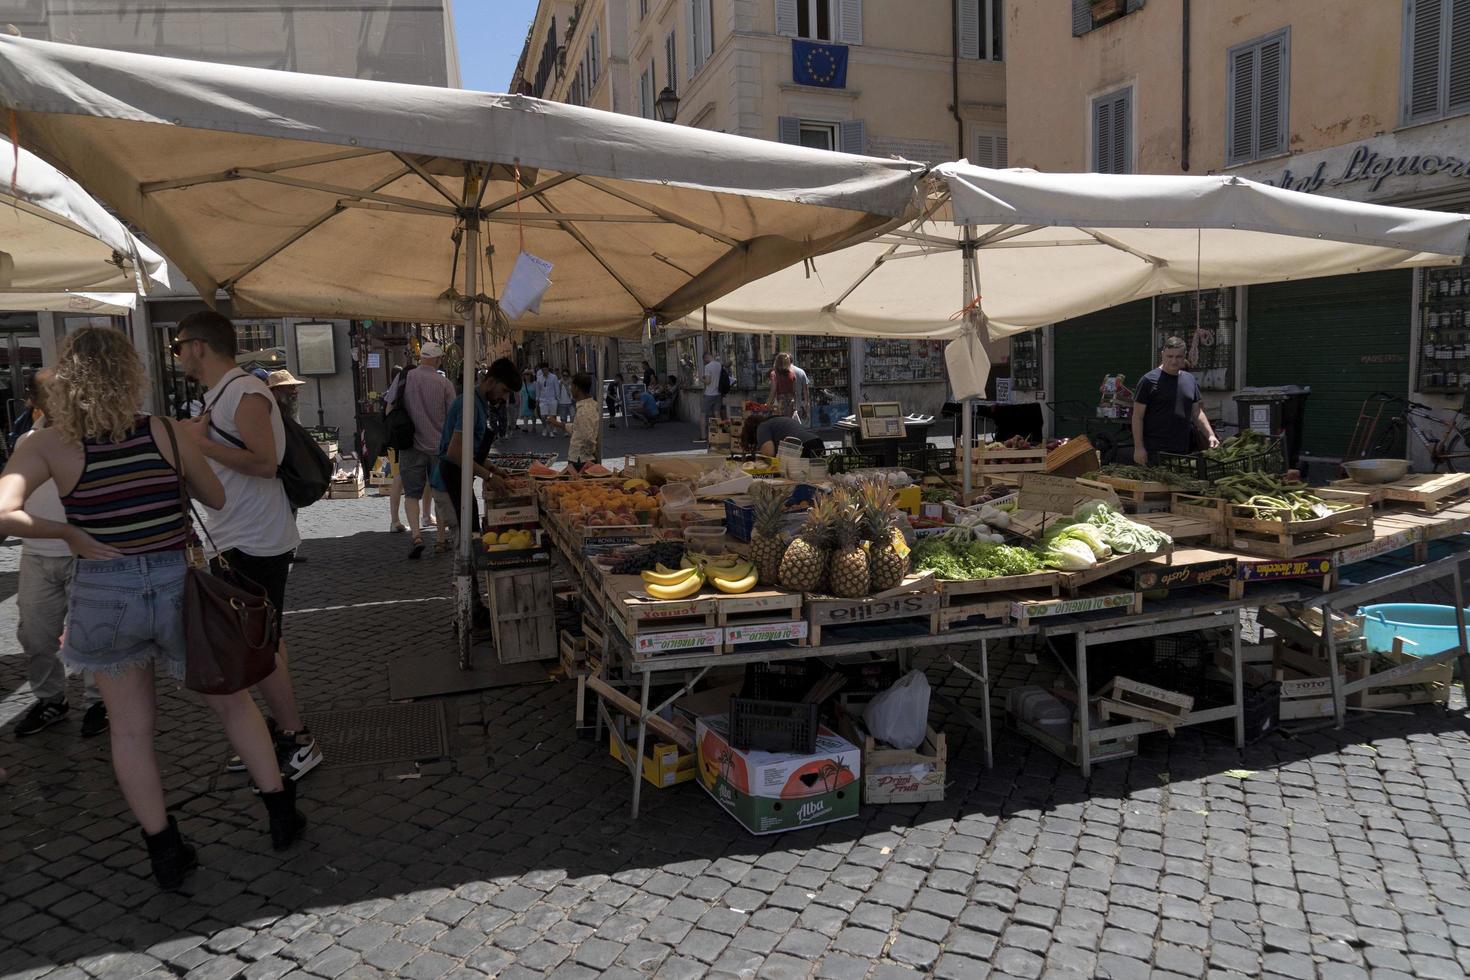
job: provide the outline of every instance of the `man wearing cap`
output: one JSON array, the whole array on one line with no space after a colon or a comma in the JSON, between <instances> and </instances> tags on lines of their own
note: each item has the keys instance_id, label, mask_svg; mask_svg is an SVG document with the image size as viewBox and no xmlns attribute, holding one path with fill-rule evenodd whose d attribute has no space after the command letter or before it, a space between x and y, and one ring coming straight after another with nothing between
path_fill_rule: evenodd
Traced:
<instances>
[{"instance_id":1,"label":"man wearing cap","mask_svg":"<svg viewBox=\"0 0 1470 980\"><path fill-rule=\"evenodd\" d=\"M405 506L412 537L409 559L418 559L424 550L420 519L420 498L424 496L429 479L431 462L438 456L440 435L450 407L456 396L453 384L438 371L445 351L440 345L429 341L421 346L418 366L405 374L398 397L402 398L415 430L413 448L399 451L398 460L402 478Z\"/></svg>"}]
</instances>

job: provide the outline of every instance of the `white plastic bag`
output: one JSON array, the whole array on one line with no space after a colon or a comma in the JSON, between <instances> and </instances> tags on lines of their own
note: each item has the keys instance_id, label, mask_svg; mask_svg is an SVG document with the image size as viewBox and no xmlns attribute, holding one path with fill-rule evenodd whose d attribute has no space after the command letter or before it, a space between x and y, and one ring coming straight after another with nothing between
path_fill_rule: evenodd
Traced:
<instances>
[{"instance_id":1,"label":"white plastic bag","mask_svg":"<svg viewBox=\"0 0 1470 980\"><path fill-rule=\"evenodd\" d=\"M918 748L924 741L929 710L930 687L924 672L912 669L889 689L879 694L870 701L865 712L866 726L875 738L896 748L909 750Z\"/></svg>"},{"instance_id":2,"label":"white plastic bag","mask_svg":"<svg viewBox=\"0 0 1470 980\"><path fill-rule=\"evenodd\" d=\"M553 267L551 263L523 250L518 256L500 298L500 307L508 319L515 320L527 312L539 312L541 300L550 284L549 276Z\"/></svg>"}]
</instances>

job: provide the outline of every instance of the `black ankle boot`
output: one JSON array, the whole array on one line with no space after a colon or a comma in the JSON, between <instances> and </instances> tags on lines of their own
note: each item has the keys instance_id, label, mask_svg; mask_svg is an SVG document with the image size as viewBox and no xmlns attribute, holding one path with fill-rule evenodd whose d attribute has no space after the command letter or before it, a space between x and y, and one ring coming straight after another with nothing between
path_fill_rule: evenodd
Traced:
<instances>
[{"instance_id":1,"label":"black ankle boot","mask_svg":"<svg viewBox=\"0 0 1470 980\"><path fill-rule=\"evenodd\" d=\"M280 791L260 794L268 813L273 848L278 851L288 849L295 841L306 827L306 819L296 808L296 783L286 778Z\"/></svg>"},{"instance_id":2,"label":"black ankle boot","mask_svg":"<svg viewBox=\"0 0 1470 980\"><path fill-rule=\"evenodd\" d=\"M161 888L168 891L176 890L188 874L198 866L196 849L184 841L180 834L174 817L170 814L167 827L158 833L150 835L144 832L143 836L148 849L154 876Z\"/></svg>"}]
</instances>

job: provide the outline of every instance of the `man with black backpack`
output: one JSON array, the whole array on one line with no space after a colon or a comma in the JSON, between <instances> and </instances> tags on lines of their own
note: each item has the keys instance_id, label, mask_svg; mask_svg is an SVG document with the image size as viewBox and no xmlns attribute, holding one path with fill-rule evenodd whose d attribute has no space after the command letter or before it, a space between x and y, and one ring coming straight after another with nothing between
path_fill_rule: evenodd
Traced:
<instances>
[{"instance_id":1,"label":"man with black backpack","mask_svg":"<svg viewBox=\"0 0 1470 980\"><path fill-rule=\"evenodd\" d=\"M695 441L707 442L710 422L717 414L722 419L728 419L728 410L725 405L725 397L733 387L731 377L715 352L707 350L704 354L705 362L702 373L704 388L702 419L702 436Z\"/></svg>"},{"instance_id":2,"label":"man with black backpack","mask_svg":"<svg viewBox=\"0 0 1470 980\"><path fill-rule=\"evenodd\" d=\"M289 491L303 492L300 461L290 459L292 453L301 454L300 438L310 438L291 420L292 432L265 383L236 365L237 340L232 321L214 311L192 312L180 321L171 350L186 375L208 389L202 414L178 427L179 432L195 440L224 487L226 498L223 509L204 508L213 541L219 551L211 562L226 565L263 587L274 606L279 627L283 613L287 580L294 551L300 541ZM296 780L321 763L322 755L297 708L287 663L284 633L277 651L277 668L257 685L271 712L270 724L284 778ZM230 768L245 768L237 759L231 759Z\"/></svg>"}]
</instances>

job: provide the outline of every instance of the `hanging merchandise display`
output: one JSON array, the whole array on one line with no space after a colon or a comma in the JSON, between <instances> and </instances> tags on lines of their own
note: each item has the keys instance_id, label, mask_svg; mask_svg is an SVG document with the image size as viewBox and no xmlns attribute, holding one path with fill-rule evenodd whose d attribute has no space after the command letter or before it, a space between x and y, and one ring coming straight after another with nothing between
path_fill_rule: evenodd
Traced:
<instances>
[{"instance_id":1,"label":"hanging merchandise display","mask_svg":"<svg viewBox=\"0 0 1470 980\"><path fill-rule=\"evenodd\" d=\"M830 426L851 413L850 364L850 345L847 338L799 336L794 339L793 364L802 368L809 378L812 420L811 424L822 427Z\"/></svg>"},{"instance_id":2,"label":"hanging merchandise display","mask_svg":"<svg viewBox=\"0 0 1470 980\"><path fill-rule=\"evenodd\" d=\"M864 341L863 382L869 384L916 382L944 381L943 341L884 340L870 339Z\"/></svg>"}]
</instances>

